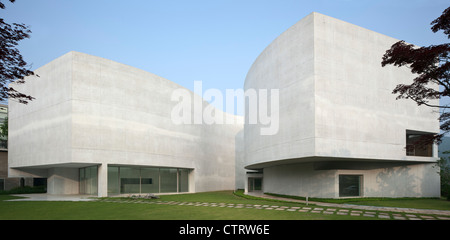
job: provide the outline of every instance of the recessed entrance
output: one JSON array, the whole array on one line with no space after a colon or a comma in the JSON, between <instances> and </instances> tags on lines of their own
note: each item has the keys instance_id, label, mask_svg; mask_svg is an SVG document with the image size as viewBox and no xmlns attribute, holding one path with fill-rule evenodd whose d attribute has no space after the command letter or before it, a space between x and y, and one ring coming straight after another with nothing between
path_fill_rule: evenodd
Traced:
<instances>
[{"instance_id":1,"label":"recessed entrance","mask_svg":"<svg viewBox=\"0 0 450 240\"><path fill-rule=\"evenodd\" d=\"M262 191L262 178L257 178L251 177L253 178L248 178L248 191L251 192L258 191Z\"/></svg>"}]
</instances>

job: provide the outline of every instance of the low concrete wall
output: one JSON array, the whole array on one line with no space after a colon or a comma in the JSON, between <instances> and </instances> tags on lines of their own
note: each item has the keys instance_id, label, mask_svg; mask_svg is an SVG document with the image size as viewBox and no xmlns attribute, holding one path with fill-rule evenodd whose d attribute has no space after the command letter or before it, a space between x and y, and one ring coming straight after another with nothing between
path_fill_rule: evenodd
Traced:
<instances>
[{"instance_id":1,"label":"low concrete wall","mask_svg":"<svg viewBox=\"0 0 450 240\"><path fill-rule=\"evenodd\" d=\"M435 164L419 164L363 170L315 170L314 163L305 163L301 164L288 164L265 168L264 173L263 188L264 192L274 193L297 196L327 198L339 198L339 175L343 174L362 175L362 197L389 197L393 198L402 197L440 197L440 177Z\"/></svg>"}]
</instances>

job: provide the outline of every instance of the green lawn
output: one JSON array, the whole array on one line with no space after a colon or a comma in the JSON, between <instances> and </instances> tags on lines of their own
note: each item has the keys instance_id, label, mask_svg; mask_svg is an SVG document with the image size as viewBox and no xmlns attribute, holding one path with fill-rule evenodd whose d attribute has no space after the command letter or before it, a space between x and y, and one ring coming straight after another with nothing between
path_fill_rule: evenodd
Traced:
<instances>
[{"instance_id":1,"label":"green lawn","mask_svg":"<svg viewBox=\"0 0 450 240\"><path fill-rule=\"evenodd\" d=\"M448 201L444 198L388 198L360 198L338 199L314 199L314 198L309 200L311 201L326 202L333 203L362 205L371 206L395 207L402 208L430 209L443 210L450 210L450 201ZM302 197L290 196L275 194L269 194L275 196L279 196L287 198L305 200Z\"/></svg>"},{"instance_id":2,"label":"green lawn","mask_svg":"<svg viewBox=\"0 0 450 240\"><path fill-rule=\"evenodd\" d=\"M389 199L373 200L367 199L369 200L362 199L358 201L348 202L350 204L363 205L374 206L393 207L406 208L427 209L446 210L450 210L450 202L443 198L439 199L431 199L427 198L419 199L413 199L407 198L409 199Z\"/></svg>"},{"instance_id":3,"label":"green lawn","mask_svg":"<svg viewBox=\"0 0 450 240\"><path fill-rule=\"evenodd\" d=\"M43 201L39 202L17 201L2 201L13 197L5 195L0 195L0 219L5 220L38 220L53 220L70 219L81 220L90 219L109 220L120 219L125 220L132 219L141 220L145 219L176 220L322 220L353 219L357 220L364 219L374 219L372 218L344 216L292 212L241 208L243 209L228 208L168 205L146 204L141 203L105 202L100 201L84 202L51 202ZM150 201L171 201L233 203L254 204L264 204L290 206L303 206L303 205L292 203L284 203L261 200L246 199L235 195L230 191L218 192L162 196L157 200L147 200Z\"/></svg>"},{"instance_id":4,"label":"green lawn","mask_svg":"<svg viewBox=\"0 0 450 240\"><path fill-rule=\"evenodd\" d=\"M93 201L87 202L53 202L43 201L39 202L23 201L3 201L14 197L7 195L0 195L0 219L6 220L21 219L40 219L44 220L49 219L53 220L68 219L84 220L89 219L109 220L120 219L124 220L133 219L139 220L143 219L178 220L338 220L349 219L358 220L369 219L374 220L374 218L359 216L345 216L334 214L330 215L324 214L255 209L218 207L152 204L124 202L129 199L124 199L120 202ZM245 198L234 194L230 191L174 195L163 195L160 199L152 200L141 200L154 202L161 201L198 202L221 203L274 205L283 206L297 206L302 207L306 205L297 203L281 202L277 202L266 200ZM372 206L376 202L370 202ZM423 204L418 200L419 205Z\"/></svg>"}]
</instances>

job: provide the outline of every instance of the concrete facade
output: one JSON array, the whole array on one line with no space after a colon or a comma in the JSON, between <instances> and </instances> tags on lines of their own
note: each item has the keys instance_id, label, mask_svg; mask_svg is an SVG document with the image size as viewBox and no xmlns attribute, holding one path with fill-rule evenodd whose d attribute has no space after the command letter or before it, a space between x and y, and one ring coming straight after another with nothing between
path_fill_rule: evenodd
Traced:
<instances>
[{"instance_id":1,"label":"concrete facade","mask_svg":"<svg viewBox=\"0 0 450 240\"><path fill-rule=\"evenodd\" d=\"M204 109L212 107L199 96L164 78L117 62L77 52L68 53L34 71L41 77L28 78L26 84L14 86L18 90L37 98L27 105L9 102L9 177L46 177L50 194L80 194L82 178L80 169L96 166L95 184L98 196L108 196L109 167L127 166L189 169L189 193L243 188L248 191L249 183L261 185L263 192L312 197L340 198L343 178L358 179L357 187L359 197L438 197L440 193L439 175L434 167L438 156L437 146L430 147L431 151L427 156L410 155L406 150L408 134L439 133L438 113L426 107L419 107L409 100L396 100L392 92L396 85L410 81L413 77L407 68L381 67L381 56L398 40L318 13L312 13L284 32L263 51L250 68L244 83L244 89L279 89L279 108L268 111L279 111L279 131L273 135L261 135L262 124L249 124L247 103L245 118L222 113L235 120L235 124L174 124L171 114L177 102L170 98L175 90L182 89L188 91L194 106L200 103ZM198 114L198 109L192 107L192 115Z\"/></svg>"},{"instance_id":2,"label":"concrete facade","mask_svg":"<svg viewBox=\"0 0 450 240\"><path fill-rule=\"evenodd\" d=\"M398 40L318 13L312 13L287 30L271 43L256 60L250 69L245 81L245 89L275 88L280 90L280 125L278 134L271 136L262 136L258 134L258 125L245 124L244 130L245 146L245 168L250 169L257 169L264 172L264 191L292 195L333 198L338 197L339 175L362 175L361 196L406 197L435 197L440 195L439 176L433 167L437 159L437 147L433 146L432 155L428 157L408 156L405 149L407 131L416 131L426 133L439 133L438 113L427 107L418 107L413 101L397 100L392 91L397 84L411 82L413 77L408 68L399 68L391 66L381 67L381 60L385 51Z\"/></svg>"},{"instance_id":3,"label":"concrete facade","mask_svg":"<svg viewBox=\"0 0 450 240\"><path fill-rule=\"evenodd\" d=\"M239 117L235 117L236 124L213 125L175 124L171 122L171 111L177 102L171 100L171 95L174 90L182 87L161 77L120 63L78 52L70 52L34 71L41 77L28 79L26 84L14 86L37 99L26 105L10 102L9 133L9 176L36 176L48 178L48 194L76 194L79 190L79 168L98 165L98 196L107 196L107 166L116 165L170 167L190 169L189 191L194 192L234 189L235 169L235 150L234 137L242 128ZM191 93L193 100L202 102L200 97ZM203 109L209 104L202 101Z\"/></svg>"}]
</instances>

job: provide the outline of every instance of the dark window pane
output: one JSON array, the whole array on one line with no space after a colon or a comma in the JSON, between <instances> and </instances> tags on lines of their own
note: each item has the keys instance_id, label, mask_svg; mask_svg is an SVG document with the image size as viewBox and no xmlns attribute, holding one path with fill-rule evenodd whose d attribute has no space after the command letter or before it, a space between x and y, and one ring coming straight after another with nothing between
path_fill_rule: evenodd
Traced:
<instances>
[{"instance_id":1,"label":"dark window pane","mask_svg":"<svg viewBox=\"0 0 450 240\"><path fill-rule=\"evenodd\" d=\"M361 180L362 176L358 175L339 175L339 196L341 197L345 197L360 196Z\"/></svg>"}]
</instances>

